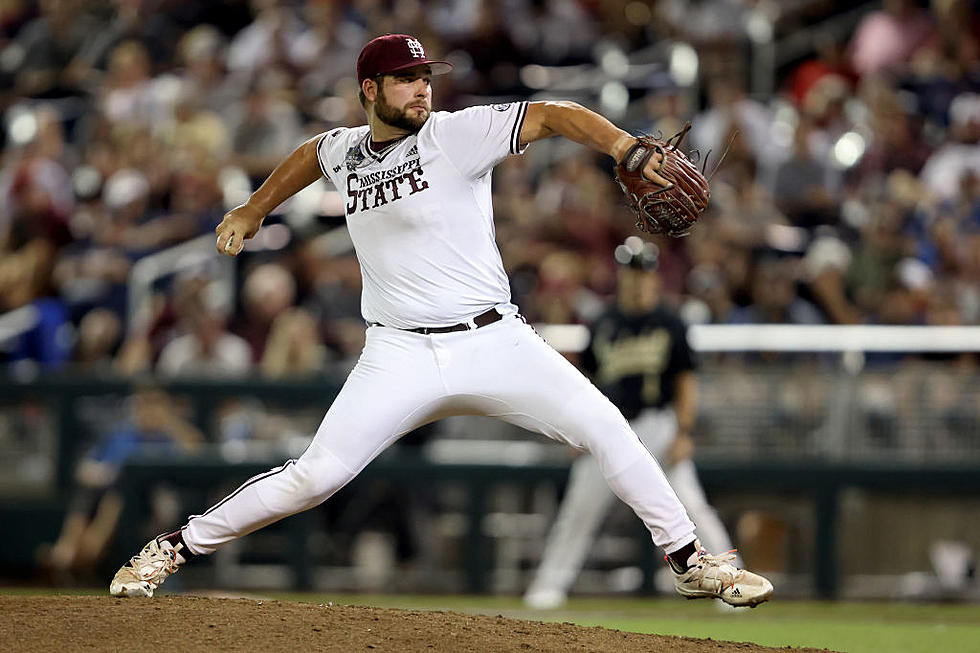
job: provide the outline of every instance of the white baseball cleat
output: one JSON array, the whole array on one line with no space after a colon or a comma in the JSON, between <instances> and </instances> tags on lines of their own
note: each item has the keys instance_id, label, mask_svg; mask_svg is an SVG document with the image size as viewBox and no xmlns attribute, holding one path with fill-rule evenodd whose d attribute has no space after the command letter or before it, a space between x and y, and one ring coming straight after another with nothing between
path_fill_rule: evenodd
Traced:
<instances>
[{"instance_id":1,"label":"white baseball cleat","mask_svg":"<svg viewBox=\"0 0 980 653\"><path fill-rule=\"evenodd\" d=\"M154 539L146 544L139 554L133 557L117 571L110 584L109 589L111 595L119 597L152 597L154 590L176 571L184 559L169 541Z\"/></svg>"},{"instance_id":2,"label":"white baseball cleat","mask_svg":"<svg viewBox=\"0 0 980 653\"><path fill-rule=\"evenodd\" d=\"M688 568L680 573L675 572L675 587L678 593L688 599L717 598L734 607L753 607L768 600L773 592L773 585L768 579L743 569L739 569L732 564L736 557L734 551L716 555L708 554L696 540L695 544L697 551L688 559Z\"/></svg>"}]
</instances>

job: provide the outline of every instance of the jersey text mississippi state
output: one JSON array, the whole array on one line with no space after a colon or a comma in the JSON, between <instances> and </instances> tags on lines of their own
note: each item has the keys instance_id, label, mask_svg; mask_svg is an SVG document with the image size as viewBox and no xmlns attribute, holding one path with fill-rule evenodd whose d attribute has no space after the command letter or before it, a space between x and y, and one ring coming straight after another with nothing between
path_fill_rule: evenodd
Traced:
<instances>
[{"instance_id":1,"label":"jersey text mississippi state","mask_svg":"<svg viewBox=\"0 0 980 653\"><path fill-rule=\"evenodd\" d=\"M400 199L405 195L413 195L429 188L429 183L424 178L424 173L417 161L404 163L388 170L380 171L361 176L352 173L347 176L347 194L349 201L345 207L348 217L359 210L368 210L368 208L377 208Z\"/></svg>"}]
</instances>

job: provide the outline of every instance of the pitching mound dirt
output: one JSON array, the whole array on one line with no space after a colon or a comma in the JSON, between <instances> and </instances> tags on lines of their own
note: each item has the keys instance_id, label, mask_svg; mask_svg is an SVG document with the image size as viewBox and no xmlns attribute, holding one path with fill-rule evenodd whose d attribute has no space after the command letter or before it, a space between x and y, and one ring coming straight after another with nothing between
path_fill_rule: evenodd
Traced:
<instances>
[{"instance_id":1,"label":"pitching mound dirt","mask_svg":"<svg viewBox=\"0 0 980 653\"><path fill-rule=\"evenodd\" d=\"M727 651L750 653L778 650L751 644L632 633L601 628L454 613L332 605L193 597L162 597L151 599L119 599L95 596L0 596L0 641L5 652L72 651L283 651L288 650L345 652L357 651L410 652L508 652L549 651L629 652L697 653ZM777 649L797 651L816 651L812 649Z\"/></svg>"}]
</instances>

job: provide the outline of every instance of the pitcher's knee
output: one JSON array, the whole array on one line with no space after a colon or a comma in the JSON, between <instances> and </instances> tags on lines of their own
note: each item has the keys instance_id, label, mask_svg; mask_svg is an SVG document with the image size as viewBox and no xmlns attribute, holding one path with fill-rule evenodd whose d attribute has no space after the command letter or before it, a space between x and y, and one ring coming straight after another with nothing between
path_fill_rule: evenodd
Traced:
<instances>
[{"instance_id":1,"label":"pitcher's knee","mask_svg":"<svg viewBox=\"0 0 980 653\"><path fill-rule=\"evenodd\" d=\"M593 415L581 423L581 439L584 446L594 453L598 450L611 447L619 449L624 448L629 449L637 446L642 447L637 437L619 412L616 411L612 413L607 412L603 414Z\"/></svg>"},{"instance_id":2,"label":"pitcher's knee","mask_svg":"<svg viewBox=\"0 0 980 653\"><path fill-rule=\"evenodd\" d=\"M347 483L354 475L343 467L335 460L325 460L321 459L314 462L301 458L292 466L291 477L297 499L302 505L300 509L304 509L319 505Z\"/></svg>"}]
</instances>

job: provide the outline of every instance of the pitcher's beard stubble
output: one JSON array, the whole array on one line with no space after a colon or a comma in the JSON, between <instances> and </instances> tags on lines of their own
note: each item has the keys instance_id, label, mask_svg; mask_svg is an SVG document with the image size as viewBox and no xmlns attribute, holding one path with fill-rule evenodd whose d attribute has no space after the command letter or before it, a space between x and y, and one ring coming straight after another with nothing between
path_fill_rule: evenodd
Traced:
<instances>
[{"instance_id":1,"label":"pitcher's beard stubble","mask_svg":"<svg viewBox=\"0 0 980 653\"><path fill-rule=\"evenodd\" d=\"M428 109L413 117L407 109L399 109L388 103L383 91L379 90L375 107L375 112L378 118L383 122L394 127L406 130L410 133L417 133L425 123L428 118L430 113Z\"/></svg>"}]
</instances>

